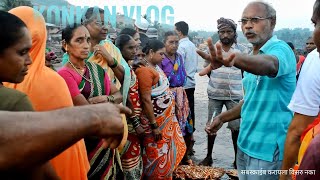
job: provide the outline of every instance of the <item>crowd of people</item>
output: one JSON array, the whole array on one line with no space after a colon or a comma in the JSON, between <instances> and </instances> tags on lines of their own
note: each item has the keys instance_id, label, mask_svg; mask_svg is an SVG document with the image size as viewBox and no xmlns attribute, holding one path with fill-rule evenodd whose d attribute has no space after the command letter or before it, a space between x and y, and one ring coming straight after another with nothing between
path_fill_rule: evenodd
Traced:
<instances>
[{"instance_id":1,"label":"crowd of people","mask_svg":"<svg viewBox=\"0 0 320 180\"><path fill-rule=\"evenodd\" d=\"M203 51L198 50L188 37L189 27L185 21L177 22L172 30L165 33L163 42L155 39L148 39L146 32L148 28L147 21L135 25L135 29L126 28L112 41L107 38L107 27L104 20L104 10L100 9L97 14L94 8L89 8L83 16L82 24L70 24L62 30L63 67L56 72L49 63L51 59L56 58L46 46L47 33L43 16L32 8L23 6L14 8L8 12L0 11L0 140L0 179L172 179L174 169L181 165L195 165L191 158L194 154L193 145L196 140L193 135L196 122L194 105L198 54L205 60L204 68L198 75L209 76L208 91L208 119L205 130L207 134L207 155L199 164L211 167L213 146L219 129L227 122L231 133L235 156L233 165L238 171L239 179L319 179L320 162L319 149L320 118L317 118L320 110L320 41L320 1L316 0L311 20L315 26L313 36L307 40L308 54L306 58L297 54L292 43L282 41L273 35L277 17L275 9L267 3L259 1L250 2L243 11L239 22L244 35L252 45L252 50L237 42L237 23L223 16L217 20L217 26L219 41L213 45L211 38L207 39L208 49ZM266 173L250 174L243 170L253 170L297 172L301 169L303 173ZM315 170L315 173L304 173L309 170ZM224 105L228 111L221 112Z\"/></svg>"}]
</instances>

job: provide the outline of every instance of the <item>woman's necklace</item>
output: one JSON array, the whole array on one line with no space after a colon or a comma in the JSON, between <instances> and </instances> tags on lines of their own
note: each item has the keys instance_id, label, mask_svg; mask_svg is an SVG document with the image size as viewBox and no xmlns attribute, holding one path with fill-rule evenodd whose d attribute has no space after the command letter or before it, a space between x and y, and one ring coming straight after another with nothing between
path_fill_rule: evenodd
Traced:
<instances>
[{"instance_id":1,"label":"woman's necklace","mask_svg":"<svg viewBox=\"0 0 320 180\"><path fill-rule=\"evenodd\" d=\"M77 69L69 59L68 61L70 64L75 70L79 75L87 81L91 83L92 83L92 80L87 79L85 76L85 74L82 75L80 71L79 73L78 67Z\"/></svg>"},{"instance_id":2,"label":"woman's necklace","mask_svg":"<svg viewBox=\"0 0 320 180\"><path fill-rule=\"evenodd\" d=\"M152 65L145 59L143 60L145 61L147 66L152 68L156 70L156 67Z\"/></svg>"}]
</instances>

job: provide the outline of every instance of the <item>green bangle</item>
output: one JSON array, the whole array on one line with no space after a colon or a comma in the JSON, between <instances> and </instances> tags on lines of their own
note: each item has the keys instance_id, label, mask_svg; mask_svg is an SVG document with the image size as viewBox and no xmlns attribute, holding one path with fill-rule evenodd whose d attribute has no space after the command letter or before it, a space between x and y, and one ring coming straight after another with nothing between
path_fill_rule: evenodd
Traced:
<instances>
[{"instance_id":1,"label":"green bangle","mask_svg":"<svg viewBox=\"0 0 320 180\"><path fill-rule=\"evenodd\" d=\"M116 59L114 58L113 57L114 64L110 66L110 68L114 68L118 66L118 63Z\"/></svg>"}]
</instances>

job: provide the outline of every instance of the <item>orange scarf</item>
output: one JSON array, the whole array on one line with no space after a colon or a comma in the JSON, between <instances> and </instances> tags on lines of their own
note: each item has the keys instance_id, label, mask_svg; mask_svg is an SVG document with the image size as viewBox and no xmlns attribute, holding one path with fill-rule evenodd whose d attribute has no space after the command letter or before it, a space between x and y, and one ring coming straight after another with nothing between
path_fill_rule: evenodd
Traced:
<instances>
[{"instance_id":1,"label":"orange scarf","mask_svg":"<svg viewBox=\"0 0 320 180\"><path fill-rule=\"evenodd\" d=\"M318 115L318 116L304 131L301 136L301 144L299 149L298 158L298 163L294 166L294 170L298 170L301 162L308 147L311 142L314 138L314 137L320 133L320 115ZM292 177L293 180L297 179L296 178L296 176L293 172Z\"/></svg>"},{"instance_id":2,"label":"orange scarf","mask_svg":"<svg viewBox=\"0 0 320 180\"><path fill-rule=\"evenodd\" d=\"M43 16L37 11L30 7L22 6L10 10L9 12L17 16L27 25L32 37L32 47L30 51L30 56L32 60L32 64L30 65L28 73L23 82L19 84L7 83L3 84L7 87L21 91L28 95L36 111L45 111L74 106L67 86L63 78L59 76L56 72L45 66L45 54L47 34L45 22ZM87 173L89 169L89 164L85 147L84 141L81 140L51 160L51 162L58 175L64 180L78 179L80 180L87 179Z\"/></svg>"}]
</instances>

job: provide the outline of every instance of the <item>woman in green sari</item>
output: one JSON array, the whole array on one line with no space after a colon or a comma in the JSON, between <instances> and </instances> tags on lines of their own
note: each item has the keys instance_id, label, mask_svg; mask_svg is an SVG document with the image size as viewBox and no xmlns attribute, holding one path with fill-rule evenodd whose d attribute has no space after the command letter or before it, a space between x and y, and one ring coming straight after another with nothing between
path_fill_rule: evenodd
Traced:
<instances>
[{"instance_id":1,"label":"woman in green sari","mask_svg":"<svg viewBox=\"0 0 320 180\"><path fill-rule=\"evenodd\" d=\"M112 102L118 104L122 102L122 95L109 79L108 75L101 66L86 60L89 54L90 46L90 35L87 29L82 25L75 25L72 27L67 27L62 32L63 48L67 53L62 57L67 63L58 72L65 80L68 86L74 105L77 106L89 104ZM122 178L122 173L118 149L103 148L104 141L101 139L93 137L89 137L85 139L87 152L91 167L87 177L90 179L115 179ZM112 141L121 141L122 137L114 137Z\"/></svg>"},{"instance_id":2,"label":"woman in green sari","mask_svg":"<svg viewBox=\"0 0 320 180\"><path fill-rule=\"evenodd\" d=\"M89 50L88 61L98 64L107 72L110 79L113 84L115 84L117 89L119 89L123 97L123 104L126 104L130 83L130 69L127 63L123 58L120 51L111 41L106 39L108 30L105 23L104 14L104 10L96 7L94 8L90 7L84 15L83 24L88 30L90 34L91 39L90 40L90 46ZM67 60L63 60L63 64L65 64Z\"/></svg>"}]
</instances>

